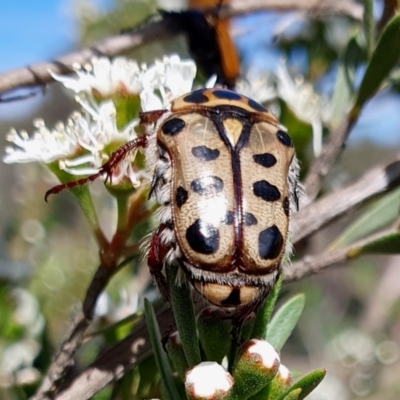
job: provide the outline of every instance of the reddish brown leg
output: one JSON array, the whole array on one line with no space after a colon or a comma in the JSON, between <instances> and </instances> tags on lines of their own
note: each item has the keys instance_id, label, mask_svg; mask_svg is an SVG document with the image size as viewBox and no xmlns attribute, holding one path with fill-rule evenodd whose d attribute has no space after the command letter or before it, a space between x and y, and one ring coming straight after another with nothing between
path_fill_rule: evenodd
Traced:
<instances>
[{"instance_id":1,"label":"reddish brown leg","mask_svg":"<svg viewBox=\"0 0 400 400\"><path fill-rule=\"evenodd\" d=\"M170 301L170 296L168 291L168 287L166 278L162 272L165 258L169 250L172 248L170 244L166 245L161 243L161 235L164 230L170 230L170 227L165 224L161 224L158 228L153 235L151 240L150 245L148 256L148 264L151 274L157 285L162 296L165 300Z\"/></svg>"},{"instance_id":2,"label":"reddish brown leg","mask_svg":"<svg viewBox=\"0 0 400 400\"><path fill-rule=\"evenodd\" d=\"M89 176L89 177L69 182L64 184L58 185L47 191L45 195L45 201L47 202L49 196L60 192L65 189L69 189L78 186L80 186L93 181L104 175L105 175L105 180L107 183L107 179L111 183L112 178L112 174L120 162L124 159L133 151L141 147L143 148L147 146L148 138L146 134L137 138L127 143L121 147L111 154L109 161L102 166L97 173Z\"/></svg>"}]
</instances>

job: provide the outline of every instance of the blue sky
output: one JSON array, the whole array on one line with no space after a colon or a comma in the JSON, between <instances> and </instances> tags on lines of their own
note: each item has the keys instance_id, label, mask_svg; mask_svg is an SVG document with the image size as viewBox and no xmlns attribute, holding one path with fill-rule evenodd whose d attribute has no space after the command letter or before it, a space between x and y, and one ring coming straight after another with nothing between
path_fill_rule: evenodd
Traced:
<instances>
[{"instance_id":1,"label":"blue sky","mask_svg":"<svg viewBox=\"0 0 400 400\"><path fill-rule=\"evenodd\" d=\"M72 1L68 0L0 0L0 73L25 66L34 63L54 58L73 48L76 42L75 25L72 8ZM10 119L17 118L28 110L32 110L40 104L41 98L37 96L27 100L10 103L4 103L0 105L0 118Z\"/></svg>"},{"instance_id":2,"label":"blue sky","mask_svg":"<svg viewBox=\"0 0 400 400\"><path fill-rule=\"evenodd\" d=\"M53 57L72 47L75 41L73 12L71 8L72 2L68 0L36 0L32 1L20 0L1 0L0 5L0 72L2 72Z\"/></svg>"},{"instance_id":3,"label":"blue sky","mask_svg":"<svg viewBox=\"0 0 400 400\"><path fill-rule=\"evenodd\" d=\"M55 58L73 49L76 42L76 31L73 8L74 0L38 0L34 1L18 0L0 0L0 73L34 63ZM386 93L367 106L355 131L351 136L352 141L366 138L400 148L400 118L400 97L391 96ZM254 47L255 41L247 40L245 45L238 39L238 49L248 49L243 55L244 64L260 62L260 55L265 68L266 63L273 68L279 60L280 54L270 46L265 46L265 38L270 37L276 15L259 16L243 18L241 26L256 25L263 28L253 31L259 38L261 34L264 40L263 47ZM0 105L0 118L16 118L20 115L37 106L40 97L23 101ZM97 0L96 3L105 4L111 0ZM254 23L259 18L264 18L264 22ZM256 53L259 57L253 58ZM387 132L384 136L381 132Z\"/></svg>"}]
</instances>

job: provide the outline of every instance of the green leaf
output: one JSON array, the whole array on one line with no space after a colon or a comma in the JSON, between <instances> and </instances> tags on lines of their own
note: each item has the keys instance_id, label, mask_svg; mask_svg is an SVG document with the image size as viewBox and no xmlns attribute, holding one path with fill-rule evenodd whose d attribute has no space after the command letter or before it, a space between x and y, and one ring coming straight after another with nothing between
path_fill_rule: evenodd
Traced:
<instances>
[{"instance_id":1,"label":"green leaf","mask_svg":"<svg viewBox=\"0 0 400 400\"><path fill-rule=\"evenodd\" d=\"M335 87L332 99L332 114L331 121L333 128L337 127L343 119L343 117L348 110L350 102L352 95L352 88L349 83L345 65L341 62L338 67L337 76L336 80Z\"/></svg>"},{"instance_id":2,"label":"green leaf","mask_svg":"<svg viewBox=\"0 0 400 400\"><path fill-rule=\"evenodd\" d=\"M266 340L273 345L275 349L279 351L281 349L293 330L298 321L304 307L305 301L305 297L303 293L295 296L282 305L273 317L268 327L267 331Z\"/></svg>"},{"instance_id":3,"label":"green leaf","mask_svg":"<svg viewBox=\"0 0 400 400\"><path fill-rule=\"evenodd\" d=\"M350 39L339 62L337 74L334 91L332 99L332 116L330 120L333 129L338 127L349 110L354 93L354 88L355 70L360 63L365 62L365 54L358 41L356 33Z\"/></svg>"},{"instance_id":4,"label":"green leaf","mask_svg":"<svg viewBox=\"0 0 400 400\"><path fill-rule=\"evenodd\" d=\"M231 343L231 335L232 325L231 321L225 318L221 318L220 310L213 310L209 308L205 308L199 315L197 321L197 326L199 334L199 338L206 357L206 361L213 361L219 363L221 363L224 357L228 353Z\"/></svg>"},{"instance_id":5,"label":"green leaf","mask_svg":"<svg viewBox=\"0 0 400 400\"><path fill-rule=\"evenodd\" d=\"M303 400L307 396L316 388L326 375L326 371L323 369L319 370L316 370L305 376L298 381L293 385L289 389L286 393L277 400L286 400L290 399L292 398L287 396L296 390L301 389L301 394L296 398L299 400Z\"/></svg>"},{"instance_id":6,"label":"green leaf","mask_svg":"<svg viewBox=\"0 0 400 400\"><path fill-rule=\"evenodd\" d=\"M297 400L301 399L300 395L301 397L302 390L299 388L290 392L283 400ZM273 400L272 398L271 400Z\"/></svg>"},{"instance_id":7,"label":"green leaf","mask_svg":"<svg viewBox=\"0 0 400 400\"><path fill-rule=\"evenodd\" d=\"M140 320L142 315L142 311L135 313L131 314L124 318L116 322L101 328L90 333L85 335L85 340L93 339L94 338L103 335L111 342L111 340L115 341L120 340L127 336L131 331L134 325Z\"/></svg>"},{"instance_id":8,"label":"green leaf","mask_svg":"<svg viewBox=\"0 0 400 400\"><path fill-rule=\"evenodd\" d=\"M312 125L299 119L296 115L284 101L280 99L279 103L280 107L280 123L286 127L294 143L294 146L296 150L296 155L301 162L302 170L306 171L309 163L309 147L313 137Z\"/></svg>"},{"instance_id":9,"label":"green leaf","mask_svg":"<svg viewBox=\"0 0 400 400\"><path fill-rule=\"evenodd\" d=\"M395 232L397 233L390 234L377 239L367 244L360 249L360 254L366 254L370 253L377 254L400 254L400 232Z\"/></svg>"},{"instance_id":10,"label":"green leaf","mask_svg":"<svg viewBox=\"0 0 400 400\"><path fill-rule=\"evenodd\" d=\"M138 385L135 394L135 398L139 399L143 398L146 399L153 398L159 386L160 380L160 375L154 372L157 370L157 365L154 356L151 356L141 362L137 367L137 375L134 376L127 389L126 396L120 399L132 399L132 388L136 385Z\"/></svg>"},{"instance_id":11,"label":"green leaf","mask_svg":"<svg viewBox=\"0 0 400 400\"><path fill-rule=\"evenodd\" d=\"M150 339L156 362L157 367L161 378L161 385L163 393L163 399L168 400L175 400L179 399L178 392L172 379L172 375L169 362L161 343L161 337L156 317L151 303L146 298L144 301L146 321L147 323Z\"/></svg>"},{"instance_id":12,"label":"green leaf","mask_svg":"<svg viewBox=\"0 0 400 400\"><path fill-rule=\"evenodd\" d=\"M281 287L283 280L283 275L281 274L278 279L276 283L269 294L257 313L250 338L266 338L266 333L267 327L277 300Z\"/></svg>"},{"instance_id":13,"label":"green leaf","mask_svg":"<svg viewBox=\"0 0 400 400\"><path fill-rule=\"evenodd\" d=\"M366 41L367 52L369 57L372 55L374 46L374 37L375 33L374 28L374 19L373 12L374 0L364 0L364 13L363 24Z\"/></svg>"},{"instance_id":14,"label":"green leaf","mask_svg":"<svg viewBox=\"0 0 400 400\"><path fill-rule=\"evenodd\" d=\"M184 353L182 345L180 341L179 336L175 336L174 334L169 336L168 340L165 346L170 360L171 360L175 370L178 374L182 381L184 381L185 373L188 368L186 357Z\"/></svg>"},{"instance_id":15,"label":"green leaf","mask_svg":"<svg viewBox=\"0 0 400 400\"><path fill-rule=\"evenodd\" d=\"M372 97L379 88L383 81L389 74L392 69L398 62L400 58L400 14L396 14L393 18L386 26L379 40L375 50L368 65L359 89L355 103L351 112L350 113L350 120L352 121L356 120L365 102Z\"/></svg>"},{"instance_id":16,"label":"green leaf","mask_svg":"<svg viewBox=\"0 0 400 400\"><path fill-rule=\"evenodd\" d=\"M190 289L188 285L184 283L178 285L176 281L179 266L170 264L166 270L169 291L171 298L171 303L176 324L182 343L185 354L189 367L193 367L201 362L199 343L197 336L197 332L195 318Z\"/></svg>"},{"instance_id":17,"label":"green leaf","mask_svg":"<svg viewBox=\"0 0 400 400\"><path fill-rule=\"evenodd\" d=\"M75 187L70 189L70 192L76 197L81 208L93 231L96 232L99 230L99 223L96 211L91 196L89 184L84 185ZM47 165L50 170L54 173L62 184L64 184L73 181L75 177L67 173L59 168L58 162L54 162Z\"/></svg>"},{"instance_id":18,"label":"green leaf","mask_svg":"<svg viewBox=\"0 0 400 400\"><path fill-rule=\"evenodd\" d=\"M116 115L117 125L118 129L122 129L128 124L138 117L140 109L140 99L139 95L128 94L124 95L118 95L114 96L112 100L116 109Z\"/></svg>"},{"instance_id":19,"label":"green leaf","mask_svg":"<svg viewBox=\"0 0 400 400\"><path fill-rule=\"evenodd\" d=\"M399 188L383 197L369 206L362 216L360 217L349 226L345 230L335 241L331 246L331 248L339 248L350 244L356 240L366 236L381 229L397 218L399 214L400 196L400 188Z\"/></svg>"}]
</instances>

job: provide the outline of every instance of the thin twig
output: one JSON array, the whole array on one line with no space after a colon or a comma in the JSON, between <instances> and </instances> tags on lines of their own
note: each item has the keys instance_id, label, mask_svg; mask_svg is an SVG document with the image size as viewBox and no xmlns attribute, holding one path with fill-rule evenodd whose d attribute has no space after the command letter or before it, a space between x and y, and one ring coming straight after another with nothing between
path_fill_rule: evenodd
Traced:
<instances>
[{"instance_id":1,"label":"thin twig","mask_svg":"<svg viewBox=\"0 0 400 400\"><path fill-rule=\"evenodd\" d=\"M63 74L72 73L74 64L83 65L91 59L102 55L112 57L150 42L172 34L167 31L167 24L163 22L155 22L148 26L143 28L136 32L122 34L110 37L91 47L67 54L59 58L54 61L38 63L27 67L0 74L0 94L22 86L42 85L53 80L49 72Z\"/></svg>"},{"instance_id":2,"label":"thin twig","mask_svg":"<svg viewBox=\"0 0 400 400\"><path fill-rule=\"evenodd\" d=\"M249 0L245 1L241 0L230 0L228 9L229 13L225 14L223 10L220 16L224 18L249 12L254 12L266 10L271 10L285 12L296 10L305 11L315 17L322 17L334 15L345 15L361 22L363 14L363 6L354 1L348 0L338 0L333 2L332 0Z\"/></svg>"},{"instance_id":3,"label":"thin twig","mask_svg":"<svg viewBox=\"0 0 400 400\"><path fill-rule=\"evenodd\" d=\"M310 167L304 183L305 191L308 197L307 201L310 203L316 198L320 190L323 178L326 176L340 153L344 147L344 144L350 132L356 121L357 120L346 118L337 129L331 131L328 142L323 148L321 155L314 161Z\"/></svg>"},{"instance_id":4,"label":"thin twig","mask_svg":"<svg viewBox=\"0 0 400 400\"><path fill-rule=\"evenodd\" d=\"M59 74L71 73L75 64L81 65L86 63L95 56L105 56L112 57L136 48L153 41L172 36L177 33L176 29L169 29L167 21L157 21L134 32L114 36L106 39L90 47L67 54L53 61L39 63L0 74L0 95L17 88L38 85L43 85L53 80L49 71ZM346 1L342 0L333 2L329 0L293 0L289 1L279 0L253 0L244 2L240 0L234 0L229 7L223 8L221 17L226 18L238 15L264 10L286 11L297 10L304 10L314 14L312 16L340 14L345 15L358 20L362 20L362 6L353 1Z\"/></svg>"},{"instance_id":5,"label":"thin twig","mask_svg":"<svg viewBox=\"0 0 400 400\"><path fill-rule=\"evenodd\" d=\"M136 328L134 332L99 356L95 362L87 368L66 387L58 394L54 398L54 400L85 400L90 398L110 383L119 379L128 371L137 365L151 354L151 348L147 328L143 316L141 321ZM172 324L173 318L170 308L163 307L157 311L157 317L160 327L162 333Z\"/></svg>"},{"instance_id":6,"label":"thin twig","mask_svg":"<svg viewBox=\"0 0 400 400\"><path fill-rule=\"evenodd\" d=\"M284 280L288 282L299 280L311 275L316 274L329 267L342 264L351 259L354 259L360 255L358 251L360 248L376 239L395 233L398 230L394 227L392 227L371 235L350 245L340 249L329 250L321 254L309 256L305 256L302 260L293 263L291 267L286 271Z\"/></svg>"},{"instance_id":7,"label":"thin twig","mask_svg":"<svg viewBox=\"0 0 400 400\"><path fill-rule=\"evenodd\" d=\"M396 160L387 164L378 166L365 173L355 182L337 192L329 194L300 210L293 218L296 229L291 240L295 243L315 232L333 220L362 204L399 185L400 185L400 160Z\"/></svg>"}]
</instances>

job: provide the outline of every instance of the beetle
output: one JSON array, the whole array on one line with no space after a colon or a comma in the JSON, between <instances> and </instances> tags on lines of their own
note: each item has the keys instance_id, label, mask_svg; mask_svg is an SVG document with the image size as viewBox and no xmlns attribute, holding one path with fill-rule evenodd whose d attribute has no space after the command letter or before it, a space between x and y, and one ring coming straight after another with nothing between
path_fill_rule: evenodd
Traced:
<instances>
[{"instance_id":1,"label":"beetle","mask_svg":"<svg viewBox=\"0 0 400 400\"><path fill-rule=\"evenodd\" d=\"M147 133L129 142L116 151L96 175L53 188L46 195L93 180L103 175L111 177L112 172L123 158L140 147L145 149L146 168L151 176L149 197L161 204L158 212L159 226L151 236L147 252L147 258L150 271L164 297L169 298L164 269L173 263L178 263L181 271L197 292L213 305L244 317L259 306L275 283L282 270L282 261L285 253L291 253L288 239L290 216L298 207L298 166L292 140L273 114L256 101L225 88L195 90L173 101L170 110L151 111L141 114L141 123L147 127Z\"/></svg>"}]
</instances>

